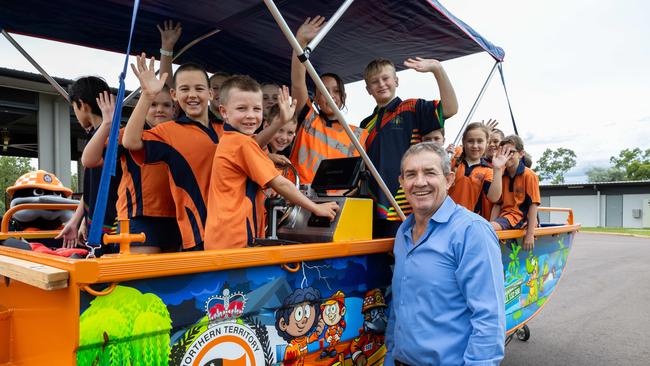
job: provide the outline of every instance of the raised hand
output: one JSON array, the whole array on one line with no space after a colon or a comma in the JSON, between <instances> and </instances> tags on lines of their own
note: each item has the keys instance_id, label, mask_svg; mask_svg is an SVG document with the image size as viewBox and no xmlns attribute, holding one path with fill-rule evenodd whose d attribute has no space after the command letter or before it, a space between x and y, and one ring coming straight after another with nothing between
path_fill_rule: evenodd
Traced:
<instances>
[{"instance_id":1,"label":"raised hand","mask_svg":"<svg viewBox=\"0 0 650 366\"><path fill-rule=\"evenodd\" d=\"M111 94L107 91L102 91L96 99L96 101L101 111L103 123L110 124L112 123L116 103L115 99L115 95Z\"/></svg>"},{"instance_id":2,"label":"raised hand","mask_svg":"<svg viewBox=\"0 0 650 366\"><path fill-rule=\"evenodd\" d=\"M157 25L161 38L161 44L163 49L169 51L173 51L175 45L180 37L182 30L181 23L179 22L173 25L173 21L169 20L163 21L163 26Z\"/></svg>"},{"instance_id":3,"label":"raised hand","mask_svg":"<svg viewBox=\"0 0 650 366\"><path fill-rule=\"evenodd\" d=\"M168 76L168 73L163 73L158 80L156 76L154 67L155 63L155 58L151 57L148 67L147 62L146 54L144 53L137 57L137 67L133 64L130 65L134 73L140 82L142 93L153 99L162 89Z\"/></svg>"},{"instance_id":4,"label":"raised hand","mask_svg":"<svg viewBox=\"0 0 650 366\"><path fill-rule=\"evenodd\" d=\"M440 61L433 59L426 59L419 57L409 58L402 63L407 67L416 71L424 73L425 72L432 72L442 67Z\"/></svg>"},{"instance_id":5,"label":"raised hand","mask_svg":"<svg viewBox=\"0 0 650 366\"><path fill-rule=\"evenodd\" d=\"M305 21L299 28L296 34L296 38L301 45L306 44L312 40L318 33L325 23L325 17L318 15L312 19L313 18L308 17Z\"/></svg>"},{"instance_id":6,"label":"raised hand","mask_svg":"<svg viewBox=\"0 0 650 366\"><path fill-rule=\"evenodd\" d=\"M280 120L283 125L287 123L292 120L295 112L296 106L296 99L291 100L288 87L285 85L279 88L278 104L280 111Z\"/></svg>"},{"instance_id":7,"label":"raised hand","mask_svg":"<svg viewBox=\"0 0 650 366\"><path fill-rule=\"evenodd\" d=\"M501 146L495 151L495 155L492 158L492 165L494 169L502 170L505 166L508 160L514 153L509 146Z\"/></svg>"},{"instance_id":8,"label":"raised hand","mask_svg":"<svg viewBox=\"0 0 650 366\"><path fill-rule=\"evenodd\" d=\"M483 120L481 121L490 131L491 132L495 129L498 124L498 121L495 119L490 119L486 122Z\"/></svg>"}]
</instances>

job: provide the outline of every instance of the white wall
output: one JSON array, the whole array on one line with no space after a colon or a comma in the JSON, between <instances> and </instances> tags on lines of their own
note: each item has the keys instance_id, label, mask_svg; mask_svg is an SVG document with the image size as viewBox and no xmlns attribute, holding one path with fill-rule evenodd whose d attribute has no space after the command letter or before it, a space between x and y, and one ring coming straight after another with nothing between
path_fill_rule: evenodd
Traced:
<instances>
[{"instance_id":1,"label":"white wall","mask_svg":"<svg viewBox=\"0 0 650 366\"><path fill-rule=\"evenodd\" d=\"M551 207L573 208L574 222L582 225L583 226L598 226L598 220L597 199L596 195L586 195L582 196L551 196ZM567 214L560 212L552 212L550 218L552 223L562 223L566 221ZM603 206L600 210L604 210Z\"/></svg>"},{"instance_id":2,"label":"white wall","mask_svg":"<svg viewBox=\"0 0 650 366\"><path fill-rule=\"evenodd\" d=\"M634 219L632 213L632 209L642 209L642 205L643 199L650 199L650 194L631 194L623 196L623 226L631 228L639 228L643 227L642 218Z\"/></svg>"}]
</instances>

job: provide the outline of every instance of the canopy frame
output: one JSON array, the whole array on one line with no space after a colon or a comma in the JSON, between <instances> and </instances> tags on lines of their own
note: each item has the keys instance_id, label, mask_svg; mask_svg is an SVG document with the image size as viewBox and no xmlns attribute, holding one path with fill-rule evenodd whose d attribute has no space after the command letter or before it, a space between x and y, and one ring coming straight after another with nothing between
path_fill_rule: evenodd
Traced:
<instances>
[{"instance_id":1,"label":"canopy frame","mask_svg":"<svg viewBox=\"0 0 650 366\"><path fill-rule=\"evenodd\" d=\"M273 0L263 0L296 54L301 55L299 59L303 64L319 92L326 98L328 106L334 111L339 122L343 127L348 136L382 191L390 201L402 221L407 220L399 205L372 162L359 141L354 134L349 125L345 117L341 112L309 59L312 52L318 43L317 41L307 53L302 48L277 7ZM316 38L320 41L327 33L338 19L342 16L344 12L351 4L353 0L348 0L344 2L331 20L329 26L321 30Z\"/></svg>"}]
</instances>

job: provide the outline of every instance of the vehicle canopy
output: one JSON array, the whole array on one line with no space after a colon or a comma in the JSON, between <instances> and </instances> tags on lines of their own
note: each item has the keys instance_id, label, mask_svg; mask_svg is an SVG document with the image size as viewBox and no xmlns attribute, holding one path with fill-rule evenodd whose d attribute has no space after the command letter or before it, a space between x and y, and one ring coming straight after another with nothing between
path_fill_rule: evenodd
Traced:
<instances>
[{"instance_id":1,"label":"vehicle canopy","mask_svg":"<svg viewBox=\"0 0 650 366\"><path fill-rule=\"evenodd\" d=\"M503 61L504 50L494 45L448 11L436 0L401 1L397 0L355 1L328 34L310 60L321 70L338 74L347 82L361 80L363 68L371 60L378 57L387 58L396 63L398 70L405 68L400 64L405 58L421 55L443 61L484 51L488 52L496 61ZM180 63L194 61L206 66L209 72L221 71L250 75L261 81L289 82L291 48L262 0L195 0L190 3L176 0L143 0L140 4L131 49L134 54L145 52L149 55L159 55L160 41L154 26L168 19L182 22L183 34L178 46L182 46L216 30L219 32L196 44L174 62ZM9 32L124 53L134 1L120 0L91 0L87 1L61 0L46 2L14 1L5 2L0 17L0 27ZM329 18L342 4L341 0L306 1L302 0L287 0L276 2L289 26L295 31L305 18L319 14Z\"/></svg>"}]
</instances>

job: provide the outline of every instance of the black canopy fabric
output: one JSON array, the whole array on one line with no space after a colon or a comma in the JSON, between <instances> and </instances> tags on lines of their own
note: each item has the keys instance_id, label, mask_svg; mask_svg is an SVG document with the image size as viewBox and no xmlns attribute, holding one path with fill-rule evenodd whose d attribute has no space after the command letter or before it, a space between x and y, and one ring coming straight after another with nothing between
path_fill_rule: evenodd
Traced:
<instances>
[{"instance_id":1,"label":"black canopy fabric","mask_svg":"<svg viewBox=\"0 0 650 366\"><path fill-rule=\"evenodd\" d=\"M418 56L437 59L442 61L479 52L486 51L496 60L503 61L504 51L491 43L450 13L438 1L356 0L312 54L312 61L319 72L332 72L340 75L346 82L360 80L366 63L378 57L390 58L401 70L401 62L408 57ZM262 0L142 0L140 6L132 48L134 55L142 52L159 57L160 39L156 25L168 19L182 22L183 33L176 49L217 28L221 31L195 45L178 59L177 63L192 61L204 65L209 72L221 71L250 75L261 81L289 82L290 76L290 62L291 48ZM133 2L125 0L60 0L54 1L4 0L0 13L0 27L10 32L119 52L125 52ZM276 3L294 33L306 17L315 15L332 16L343 0L280 0Z\"/></svg>"}]
</instances>

